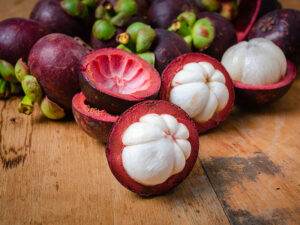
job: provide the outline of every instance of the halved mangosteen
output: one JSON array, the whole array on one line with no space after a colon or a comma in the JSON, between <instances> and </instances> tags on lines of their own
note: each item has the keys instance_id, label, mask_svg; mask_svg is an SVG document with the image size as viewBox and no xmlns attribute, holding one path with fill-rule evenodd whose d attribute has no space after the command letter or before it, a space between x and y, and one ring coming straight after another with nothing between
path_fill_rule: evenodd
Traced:
<instances>
[{"instance_id":1,"label":"halved mangosteen","mask_svg":"<svg viewBox=\"0 0 300 225\"><path fill-rule=\"evenodd\" d=\"M78 125L90 136L101 141L101 142L106 143L108 139L111 129L113 125L117 120L119 116L114 116L108 113L104 110L99 110L90 106L82 92L81 92L73 96L72 104L72 108L74 117Z\"/></svg>"},{"instance_id":2,"label":"halved mangosteen","mask_svg":"<svg viewBox=\"0 0 300 225\"><path fill-rule=\"evenodd\" d=\"M80 85L83 93L91 105L99 109L104 109L108 112L115 115L119 115L131 106L141 101L149 99L154 99L157 97L161 84L160 76L153 66L138 56L124 50L107 48L95 51L87 55L82 61L82 65L80 77Z\"/></svg>"},{"instance_id":3,"label":"halved mangosteen","mask_svg":"<svg viewBox=\"0 0 300 225\"><path fill-rule=\"evenodd\" d=\"M217 126L220 122L225 120L229 114L233 106L234 100L234 90L232 81L226 70L219 61L211 57L201 53L189 53L178 57L167 66L162 75L162 86L160 94L161 99L170 101L185 110L188 114L195 122L199 133L202 133Z\"/></svg>"},{"instance_id":4,"label":"halved mangosteen","mask_svg":"<svg viewBox=\"0 0 300 225\"><path fill-rule=\"evenodd\" d=\"M106 154L108 163L113 174L121 184L130 190L142 196L147 197L162 194L175 187L185 179L192 169L197 159L199 144L198 134L195 125L188 115L181 109L177 106L166 101L156 100L150 100L135 105L130 108L121 115L113 127L109 139L106 149Z\"/></svg>"},{"instance_id":5,"label":"halved mangosteen","mask_svg":"<svg viewBox=\"0 0 300 225\"><path fill-rule=\"evenodd\" d=\"M225 67L233 80L236 92L236 103L243 106L249 107L256 106L260 106L271 103L283 96L287 92L296 76L296 68L291 62L287 61L282 50L271 41L263 38L254 38L248 42L244 41L237 44L228 49L223 56L222 63Z\"/></svg>"}]
</instances>

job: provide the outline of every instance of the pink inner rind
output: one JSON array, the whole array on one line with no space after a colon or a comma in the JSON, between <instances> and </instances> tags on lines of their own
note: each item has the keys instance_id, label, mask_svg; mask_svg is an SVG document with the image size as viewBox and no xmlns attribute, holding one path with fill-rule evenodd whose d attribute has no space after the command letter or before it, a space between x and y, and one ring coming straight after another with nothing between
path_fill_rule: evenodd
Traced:
<instances>
[{"instance_id":1,"label":"pink inner rind","mask_svg":"<svg viewBox=\"0 0 300 225\"><path fill-rule=\"evenodd\" d=\"M91 86L99 91L108 95L127 100L140 100L156 93L160 87L160 78L158 73L150 64L133 54L117 49L100 49L102 50L95 51L86 56L82 64L82 73Z\"/></svg>"},{"instance_id":2,"label":"pink inner rind","mask_svg":"<svg viewBox=\"0 0 300 225\"><path fill-rule=\"evenodd\" d=\"M254 90L252 91L259 90L271 90L280 88L288 85L295 79L296 75L296 68L294 64L289 61L287 61L287 70L285 76L281 78L281 79L279 82L272 84L260 86L256 85L251 85L243 83L237 81L233 81L235 88L250 90Z\"/></svg>"},{"instance_id":3,"label":"pink inner rind","mask_svg":"<svg viewBox=\"0 0 300 225\"><path fill-rule=\"evenodd\" d=\"M235 26L236 29L238 42L243 41L246 37L250 31L258 15L261 6L262 0L244 0L240 2L238 18L237 16Z\"/></svg>"}]
</instances>

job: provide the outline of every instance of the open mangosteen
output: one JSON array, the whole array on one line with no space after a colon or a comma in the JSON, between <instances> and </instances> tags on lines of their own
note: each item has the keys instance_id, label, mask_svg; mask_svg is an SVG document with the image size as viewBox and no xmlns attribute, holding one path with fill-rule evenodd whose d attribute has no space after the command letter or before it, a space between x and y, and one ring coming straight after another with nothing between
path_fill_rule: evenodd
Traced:
<instances>
[{"instance_id":1,"label":"open mangosteen","mask_svg":"<svg viewBox=\"0 0 300 225\"><path fill-rule=\"evenodd\" d=\"M259 38L257 37L265 38L273 42L282 49L288 59L299 65L300 61L300 11L293 9L282 9L280 10L273 11L265 15L256 22L248 35L248 39Z\"/></svg>"},{"instance_id":2,"label":"open mangosteen","mask_svg":"<svg viewBox=\"0 0 300 225\"><path fill-rule=\"evenodd\" d=\"M201 53L189 53L178 57L169 64L163 72L162 77L162 86L160 94L160 98L171 102L182 108L195 122L199 133L202 133L217 126L220 122L225 120L229 114L233 106L234 100L234 90L232 81L228 73L219 61L211 57Z\"/></svg>"},{"instance_id":3,"label":"open mangosteen","mask_svg":"<svg viewBox=\"0 0 300 225\"><path fill-rule=\"evenodd\" d=\"M296 69L294 65L286 60L285 56L281 49L272 42L266 39L260 38L254 38L248 42L244 41L237 44L228 49L222 58L222 63L225 67L233 80L236 92L236 103L245 107L260 106L271 103L284 95L290 87L296 75Z\"/></svg>"},{"instance_id":4,"label":"open mangosteen","mask_svg":"<svg viewBox=\"0 0 300 225\"><path fill-rule=\"evenodd\" d=\"M69 112L72 108L72 99L74 95L80 91L79 81L80 65L81 59L90 51L82 43L73 38L63 34L57 33L50 34L40 39L31 49L28 59L28 63L31 73L38 81L48 99L52 101L65 110ZM45 106L47 101L42 105Z\"/></svg>"},{"instance_id":5,"label":"open mangosteen","mask_svg":"<svg viewBox=\"0 0 300 225\"><path fill-rule=\"evenodd\" d=\"M141 101L149 99L154 99L157 97L161 84L160 76L153 66L141 58L129 52L119 49L112 49L108 48L94 51L84 57L81 63L80 85L81 89L87 100L92 106L100 109L104 109L109 113L115 115L119 115L131 106Z\"/></svg>"},{"instance_id":6,"label":"open mangosteen","mask_svg":"<svg viewBox=\"0 0 300 225\"><path fill-rule=\"evenodd\" d=\"M197 159L199 144L198 134L195 125L188 115L181 109L177 106L166 101L156 100L150 100L135 105L130 108L121 115L113 127L106 148L106 154L109 166L113 174L121 184L130 190L142 196L147 197L162 194L175 187L185 179L192 169Z\"/></svg>"},{"instance_id":7,"label":"open mangosteen","mask_svg":"<svg viewBox=\"0 0 300 225\"><path fill-rule=\"evenodd\" d=\"M29 52L31 48L35 43L37 41L49 32L37 22L35 21L23 18L10 18L0 22L0 59L5 60L14 65L20 57L21 58L26 61L28 57Z\"/></svg>"},{"instance_id":8,"label":"open mangosteen","mask_svg":"<svg viewBox=\"0 0 300 225\"><path fill-rule=\"evenodd\" d=\"M104 143L108 141L109 134L113 125L117 121L118 117L111 115L104 110L99 110L91 106L90 106L82 92L75 94L72 101L72 109L74 117L77 123L80 127L83 130L90 136Z\"/></svg>"}]
</instances>

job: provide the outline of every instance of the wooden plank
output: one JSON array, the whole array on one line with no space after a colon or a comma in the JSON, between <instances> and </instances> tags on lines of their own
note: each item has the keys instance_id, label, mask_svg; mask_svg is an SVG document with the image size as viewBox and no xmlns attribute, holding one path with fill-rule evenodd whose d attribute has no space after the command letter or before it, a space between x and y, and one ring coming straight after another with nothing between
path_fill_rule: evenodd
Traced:
<instances>
[{"instance_id":1,"label":"wooden plank","mask_svg":"<svg viewBox=\"0 0 300 225\"><path fill-rule=\"evenodd\" d=\"M104 146L82 132L72 119L59 122L50 121L42 117L39 110L35 110L34 115L27 117L19 115L16 110L19 99L12 99L5 103L1 101L0 111L4 123L11 123L13 118L17 118L19 127L23 128L16 134L14 125L1 126L1 143L8 147L17 145L10 139L23 140L31 136L30 148L24 161L9 167L0 168L0 224L67 224L181 224L230 224L201 166L199 160L189 178L175 190L166 195L148 199L141 198L124 188L115 180L108 167L104 151ZM29 126L28 132L22 131Z\"/></svg>"}]
</instances>

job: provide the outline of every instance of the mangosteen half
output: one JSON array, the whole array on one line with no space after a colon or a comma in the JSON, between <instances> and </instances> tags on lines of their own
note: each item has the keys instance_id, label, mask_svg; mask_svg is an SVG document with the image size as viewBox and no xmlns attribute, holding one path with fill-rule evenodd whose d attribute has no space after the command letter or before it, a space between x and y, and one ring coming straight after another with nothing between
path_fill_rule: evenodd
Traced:
<instances>
[{"instance_id":1,"label":"mangosteen half","mask_svg":"<svg viewBox=\"0 0 300 225\"><path fill-rule=\"evenodd\" d=\"M277 10L269 13L265 15L256 22L251 30L249 34L248 39L259 38L257 37L265 38L273 42L282 49L288 59L299 65L300 61L300 11L293 9L280 9L282 10Z\"/></svg>"},{"instance_id":2,"label":"mangosteen half","mask_svg":"<svg viewBox=\"0 0 300 225\"><path fill-rule=\"evenodd\" d=\"M141 101L149 99L155 99L158 94L161 84L160 76L153 66L141 58L129 52L119 49L113 49L107 48L94 51L84 57L81 63L80 85L81 89L87 100L92 106L101 110L103 109L114 115L119 115L131 106Z\"/></svg>"},{"instance_id":3,"label":"mangosteen half","mask_svg":"<svg viewBox=\"0 0 300 225\"><path fill-rule=\"evenodd\" d=\"M142 196L147 197L162 194L170 190L175 187L185 179L191 171L197 159L199 144L198 134L195 125L188 115L181 109L177 106L166 101L156 100L150 100L135 105L130 108L121 115L113 127L106 148L106 154L109 166L116 179L124 186L130 190Z\"/></svg>"},{"instance_id":4,"label":"mangosteen half","mask_svg":"<svg viewBox=\"0 0 300 225\"><path fill-rule=\"evenodd\" d=\"M99 110L91 106L87 101L85 97L82 92L75 94L72 101L72 109L74 117L77 123L80 127L83 130L90 136L104 143L108 141L109 134L113 125L117 121L118 117L111 115L104 110Z\"/></svg>"},{"instance_id":5,"label":"mangosteen half","mask_svg":"<svg viewBox=\"0 0 300 225\"><path fill-rule=\"evenodd\" d=\"M35 43L37 41L49 32L37 22L35 21L23 18L10 18L0 22L0 59L5 60L14 65L20 57L21 58L26 61L28 57L29 52L31 48Z\"/></svg>"},{"instance_id":6,"label":"mangosteen half","mask_svg":"<svg viewBox=\"0 0 300 225\"><path fill-rule=\"evenodd\" d=\"M286 60L285 56L281 49L272 42L266 39L260 38L253 38L249 42L243 41L233 46L226 51L222 59L222 63L225 67L233 80L236 92L236 104L247 107L253 107L262 106L273 102L283 96L287 92L296 76L296 70L294 65Z\"/></svg>"},{"instance_id":7,"label":"mangosteen half","mask_svg":"<svg viewBox=\"0 0 300 225\"><path fill-rule=\"evenodd\" d=\"M202 133L217 126L220 122L225 120L229 114L234 104L234 89L232 81L226 70L219 61L211 57L201 53L189 53L178 57L169 64L163 72L162 77L162 86L160 94L160 98L171 102L182 108L195 122L199 133Z\"/></svg>"}]
</instances>

